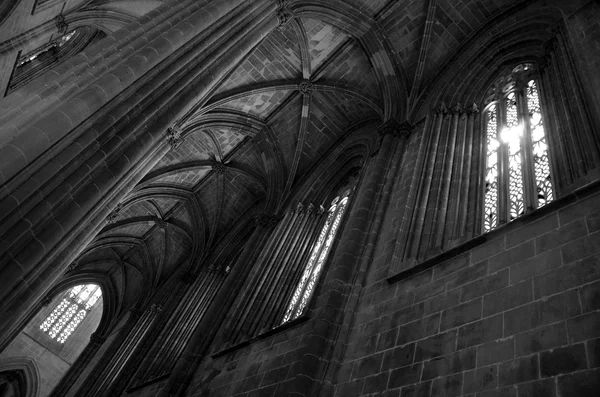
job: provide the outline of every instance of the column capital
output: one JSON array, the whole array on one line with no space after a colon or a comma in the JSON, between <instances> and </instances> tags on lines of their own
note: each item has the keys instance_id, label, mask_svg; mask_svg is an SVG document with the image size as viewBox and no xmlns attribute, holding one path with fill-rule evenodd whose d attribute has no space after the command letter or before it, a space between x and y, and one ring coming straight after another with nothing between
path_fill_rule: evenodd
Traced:
<instances>
[{"instance_id":1,"label":"column capital","mask_svg":"<svg viewBox=\"0 0 600 397\"><path fill-rule=\"evenodd\" d=\"M409 136L412 131L413 127L411 124L406 121L399 123L394 119L392 118L383 123L377 130L378 134L383 138L385 136L389 134L395 137L400 138L405 138Z\"/></svg>"},{"instance_id":2,"label":"column capital","mask_svg":"<svg viewBox=\"0 0 600 397\"><path fill-rule=\"evenodd\" d=\"M262 213L255 218L255 221L257 226L261 226L267 229L271 229L275 227L279 221L279 218L276 216L271 216L265 213Z\"/></svg>"},{"instance_id":3,"label":"column capital","mask_svg":"<svg viewBox=\"0 0 600 397\"><path fill-rule=\"evenodd\" d=\"M106 336L102 335L101 336L98 332L94 332L94 333L90 335L90 343L99 344L99 345L104 343L106 340L107 339Z\"/></svg>"},{"instance_id":4,"label":"column capital","mask_svg":"<svg viewBox=\"0 0 600 397\"><path fill-rule=\"evenodd\" d=\"M283 29L287 24L293 17L293 15L289 8L286 6L287 0L277 0L277 7L276 14L278 21L278 29Z\"/></svg>"},{"instance_id":5,"label":"column capital","mask_svg":"<svg viewBox=\"0 0 600 397\"><path fill-rule=\"evenodd\" d=\"M54 22L56 27L59 34L63 34L63 35L67 32L68 28L68 24L66 23L64 15L60 14L54 18Z\"/></svg>"},{"instance_id":6,"label":"column capital","mask_svg":"<svg viewBox=\"0 0 600 397\"><path fill-rule=\"evenodd\" d=\"M298 202L295 207L294 206L293 212L297 214L301 214L304 213L305 208L302 202Z\"/></svg>"},{"instance_id":7,"label":"column capital","mask_svg":"<svg viewBox=\"0 0 600 397\"><path fill-rule=\"evenodd\" d=\"M466 113L469 115L471 115L479 113L479 109L476 103L473 103L465 109Z\"/></svg>"},{"instance_id":8,"label":"column capital","mask_svg":"<svg viewBox=\"0 0 600 397\"><path fill-rule=\"evenodd\" d=\"M118 203L116 207L108 214L106 219L108 224L114 224L116 221L118 217L118 215L123 208L123 204L122 203Z\"/></svg>"},{"instance_id":9,"label":"column capital","mask_svg":"<svg viewBox=\"0 0 600 397\"><path fill-rule=\"evenodd\" d=\"M448 113L448 109L445 103L443 102L441 102L441 103L433 108L432 109L433 112L437 115L443 114L444 115Z\"/></svg>"},{"instance_id":10,"label":"column capital","mask_svg":"<svg viewBox=\"0 0 600 397\"><path fill-rule=\"evenodd\" d=\"M459 115L459 116L463 114L465 110L463 106L459 103L461 102L457 102L450 110L450 113L453 115Z\"/></svg>"},{"instance_id":11,"label":"column capital","mask_svg":"<svg viewBox=\"0 0 600 397\"><path fill-rule=\"evenodd\" d=\"M178 148L181 144L183 142L182 131L181 127L180 127L176 124L173 125L167 129L166 135L166 139L167 141L170 145L173 150Z\"/></svg>"}]
</instances>

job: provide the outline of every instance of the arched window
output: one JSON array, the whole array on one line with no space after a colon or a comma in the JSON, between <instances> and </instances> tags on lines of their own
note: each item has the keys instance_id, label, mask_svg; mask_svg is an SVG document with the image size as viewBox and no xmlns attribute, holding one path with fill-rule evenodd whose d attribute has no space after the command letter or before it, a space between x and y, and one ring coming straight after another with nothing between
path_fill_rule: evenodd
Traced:
<instances>
[{"instance_id":1,"label":"arched window","mask_svg":"<svg viewBox=\"0 0 600 397\"><path fill-rule=\"evenodd\" d=\"M535 70L532 64L525 64L515 67L509 75L500 77L490 89L486 98L485 130L487 135L485 182L484 231L487 232L530 211L543 206L554 198L546 137Z\"/></svg>"},{"instance_id":2,"label":"arched window","mask_svg":"<svg viewBox=\"0 0 600 397\"><path fill-rule=\"evenodd\" d=\"M40 329L48 334L52 339L56 339L60 343L64 343L77 327L96 303L102 295L100 287L94 284L80 285L71 288L62 300L39 326Z\"/></svg>"},{"instance_id":3,"label":"arched window","mask_svg":"<svg viewBox=\"0 0 600 397\"><path fill-rule=\"evenodd\" d=\"M282 323L288 322L302 315L311 296L326 259L347 206L351 189L349 189L342 195L337 197L333 200L328 212L325 223L313 248L307 264L290 302L286 310Z\"/></svg>"}]
</instances>

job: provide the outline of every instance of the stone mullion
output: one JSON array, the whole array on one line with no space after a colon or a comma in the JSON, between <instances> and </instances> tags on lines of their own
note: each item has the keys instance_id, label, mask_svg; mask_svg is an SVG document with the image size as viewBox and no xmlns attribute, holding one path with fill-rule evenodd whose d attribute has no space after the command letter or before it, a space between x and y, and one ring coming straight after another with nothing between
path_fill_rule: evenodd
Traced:
<instances>
[{"instance_id":1,"label":"stone mullion","mask_svg":"<svg viewBox=\"0 0 600 397\"><path fill-rule=\"evenodd\" d=\"M116 338L110 345L99 361L74 396L86 396L97 390L102 385L106 383L106 378L110 376L114 368L119 365L124 351L128 349L132 342L136 340L137 333L143 322L143 314L137 311L132 310L128 319Z\"/></svg>"},{"instance_id":2,"label":"stone mullion","mask_svg":"<svg viewBox=\"0 0 600 397\"><path fill-rule=\"evenodd\" d=\"M557 32L558 59L561 65L560 71L562 77L566 80L565 87L571 91L573 102L573 110L572 115L578 114L578 117L570 118L576 126L578 141L585 155L584 157L586 161L584 169L585 175L590 170L600 166L600 136L594 132L593 126L586 101L581 88L581 83L577 71L578 69L572 59L570 50L567 46L562 32Z\"/></svg>"},{"instance_id":3,"label":"stone mullion","mask_svg":"<svg viewBox=\"0 0 600 397\"><path fill-rule=\"evenodd\" d=\"M291 228L290 234L283 242L277 256L270 263L266 272L262 278L262 285L257 291L256 299L249 312L249 318L255 319L247 324L247 332L245 336L255 336L267 324L268 318L263 317L265 311L270 311L267 306L270 300L271 295L282 281L281 275L283 271L288 265L287 259L298 243L305 229L306 222L309 218L309 212L313 204L309 204L302 214L297 215L295 224Z\"/></svg>"},{"instance_id":4,"label":"stone mullion","mask_svg":"<svg viewBox=\"0 0 600 397\"><path fill-rule=\"evenodd\" d=\"M540 100L543 100L542 113L544 117L546 137L548 139L551 165L553 165L553 170L560 170L553 174L552 178L557 195L561 195L566 186L570 185L575 179L574 171L571 165L570 156L567 151L565 143L565 139L562 135L562 127L559 116L558 106L553 97L556 90L551 69L552 68L550 58L552 54L546 54L546 66L542 69L539 87L540 93Z\"/></svg>"},{"instance_id":5,"label":"stone mullion","mask_svg":"<svg viewBox=\"0 0 600 397\"><path fill-rule=\"evenodd\" d=\"M477 217L483 215L477 215L473 218L468 215L472 214L483 214L483 190L482 183L483 177L478 170L482 169L478 161L475 161L475 153L483 153L483 148L481 144L477 144L476 136L481 136L481 134L475 132L475 125L479 125L477 118L478 110L474 103L467 111L466 133L465 146L465 162L463 172L465 173L463 187L460 193L460 203L458 213L458 219L455 231L455 238L460 238L469 239L481 231L475 227ZM468 211L475 206L475 211ZM483 142L480 139L479 143Z\"/></svg>"},{"instance_id":6,"label":"stone mullion","mask_svg":"<svg viewBox=\"0 0 600 397\"><path fill-rule=\"evenodd\" d=\"M448 155L448 149L452 126L452 114L449 112L444 116L440 133L440 138L438 141L438 148L436 151L434 163L432 165L432 176L429 195L425 208L425 217L421 240L421 246L417 256L417 260L422 260L428 256L433 249L436 249L436 238L437 222L441 207L443 181L444 173L446 166L445 162Z\"/></svg>"},{"instance_id":7,"label":"stone mullion","mask_svg":"<svg viewBox=\"0 0 600 397\"><path fill-rule=\"evenodd\" d=\"M435 240L432 248L436 250L440 250L444 249L447 242L452 236L444 232L451 229L446 229L448 220L448 210L450 206L450 195L454 185L456 185L455 179L461 175L455 172L456 164L455 165L456 148L456 144L458 136L458 128L460 119L463 111L459 104L452 110L452 114L449 126L448 142L446 148L446 154L443 162L444 170L441 180L441 187L440 198L436 207L440 209L434 221L435 227ZM458 160L461 161L460 157Z\"/></svg>"},{"instance_id":8,"label":"stone mullion","mask_svg":"<svg viewBox=\"0 0 600 397\"><path fill-rule=\"evenodd\" d=\"M553 48L550 59L551 63L552 79L555 89L553 93L553 99L558 105L558 118L564 132L559 136L566 141L565 150L565 154L571 164L576 179L580 178L586 173L585 160L581 148L577 139L577 134L571 121L573 117L573 113L569 101L564 94L567 90L565 86L565 82L562 75L563 72L559 64L557 51Z\"/></svg>"},{"instance_id":9,"label":"stone mullion","mask_svg":"<svg viewBox=\"0 0 600 397\"><path fill-rule=\"evenodd\" d=\"M253 268L258 266L256 258L263 248L271 233L269 226L258 224L245 245L243 250L232 269L220 288L205 314L197 325L178 360L167 383L157 396L162 397L178 395L186 390L191 379L199 364L214 340L216 333L223 328L223 322L232 305L236 302L243 287L249 280L249 276Z\"/></svg>"},{"instance_id":10,"label":"stone mullion","mask_svg":"<svg viewBox=\"0 0 600 397\"><path fill-rule=\"evenodd\" d=\"M263 292L264 288L268 289L271 286L266 282L277 265L281 254L297 231L297 226L303 215L299 212L288 212L289 217L289 221L284 227L282 233L273 234L274 239L274 243L270 248L267 257L263 260L259 261L250 277L250 281L246 288L246 293L240 301L242 310L240 314L231 317L230 322L233 331L228 342L234 344L239 342L246 338L251 337L250 331L257 319L254 315L256 311L256 306L260 304L260 296Z\"/></svg>"},{"instance_id":11,"label":"stone mullion","mask_svg":"<svg viewBox=\"0 0 600 397\"><path fill-rule=\"evenodd\" d=\"M285 266L285 258L287 254L293 247L297 240L299 235L303 229L303 225L307 216L307 208L304 208L302 212L297 213L293 220L288 227L288 233L282 238L277 246L277 252L273 255L268 263L264 263L262 269L260 276L260 282L255 287L253 296L254 300L248 304L246 321L241 321L241 329L235 340L237 342L255 336L257 331L261 328L261 321L260 314L265 298L273 289L278 281L276 276L281 266Z\"/></svg>"},{"instance_id":12,"label":"stone mullion","mask_svg":"<svg viewBox=\"0 0 600 397\"><path fill-rule=\"evenodd\" d=\"M89 393L94 397L98 396L109 397L121 394L131 380L138 363L136 360L139 354L152 335L152 331L156 325L157 314L161 311L161 306L153 305L147 308L142 316L143 320L141 325L135 328L135 334L128 341L126 348L118 350L119 356L119 362L115 363L108 376L103 379L103 383L97 385L94 389L95 394Z\"/></svg>"},{"instance_id":13,"label":"stone mullion","mask_svg":"<svg viewBox=\"0 0 600 397\"><path fill-rule=\"evenodd\" d=\"M185 309L181 314L174 314L174 318L177 326L173 327L173 331L167 333L163 341L154 342L160 347L151 356L155 358L146 374L140 371L143 375L143 379L147 381L169 373L198 323L204 314L214 295L223 281L223 276L209 271L201 284L197 286L192 287L196 292L193 299L189 299Z\"/></svg>"},{"instance_id":14,"label":"stone mullion","mask_svg":"<svg viewBox=\"0 0 600 397\"><path fill-rule=\"evenodd\" d=\"M281 291L279 296L280 300L280 304L276 305L276 310L272 316L267 326L271 328L280 325L296 288L301 279L312 253L313 248L317 241L323 225L322 220L326 218L326 212L313 216L306 228L307 235L305 239L305 243L298 255L293 258L292 264L289 268L288 275L283 278L281 285Z\"/></svg>"},{"instance_id":15,"label":"stone mullion","mask_svg":"<svg viewBox=\"0 0 600 397\"><path fill-rule=\"evenodd\" d=\"M410 245L413 234L411 232L412 228L415 227L417 216L419 212L418 204L420 195L421 179L430 138L425 138L432 125L435 125L436 116L429 113L426 117L425 124L421 132L421 141L418 148L418 153L415 164L407 199L407 203L405 209L405 214L403 217L399 235L395 244L394 251L391 255L392 265L389 272L396 273L402 270L404 260L408 259L410 255Z\"/></svg>"},{"instance_id":16,"label":"stone mullion","mask_svg":"<svg viewBox=\"0 0 600 397\"><path fill-rule=\"evenodd\" d=\"M538 205L536 184L533 154L533 145L531 137L531 130L529 114L527 104L526 95L523 88L516 92L518 116L519 120L522 122L523 134L521 138L521 154L522 158L521 169L523 177L523 197L525 213L534 210Z\"/></svg>"},{"instance_id":17,"label":"stone mullion","mask_svg":"<svg viewBox=\"0 0 600 397\"><path fill-rule=\"evenodd\" d=\"M455 158L453 162L452 179L452 185L450 191L448 206L448 210L446 218L443 244L442 249L448 248L448 243L462 236L457 232L460 215L460 207L463 201L466 201L467 196L463 194L463 186L469 182L468 179L469 175L464 174L470 169L466 167L467 147L467 116L465 112L460 113L457 127L455 147Z\"/></svg>"},{"instance_id":18,"label":"stone mullion","mask_svg":"<svg viewBox=\"0 0 600 397\"><path fill-rule=\"evenodd\" d=\"M188 319L190 310L198 295L202 293L201 288L194 289L191 285L187 285L187 288L178 287L179 293L173 297L173 303L181 302L169 317L165 316L163 321L163 325L154 327L150 332L148 339L149 345L143 346L140 350L138 356L143 358L137 370L137 381L131 384L139 384L152 378L153 374L152 370L157 367L157 361L164 360L165 356L161 354L167 347L168 342L173 339L172 337L181 331L183 319ZM185 281L179 283L184 285Z\"/></svg>"},{"instance_id":19,"label":"stone mullion","mask_svg":"<svg viewBox=\"0 0 600 397\"><path fill-rule=\"evenodd\" d=\"M182 83L187 92L173 100L163 96L151 111L158 110L165 112L169 111L171 116L154 120L150 128L145 129L143 136L131 143L115 163L109 165L99 166L98 175L94 180L97 192L96 196L86 189L80 189L81 193L64 202L66 207L77 206L81 211L70 212L68 218L63 225L56 222L49 225L42 234L37 235L36 244L28 245L27 250L16 253L10 260L13 266L21 268L23 272L28 272L35 264L39 269L39 261L48 260L47 250L53 250L58 241L64 241L65 229L71 233L74 223L87 221L93 214L92 208L98 208L97 203L98 197L103 197L111 187L114 180L125 177L129 171L130 164L138 162L144 158L145 151L160 139L161 135L166 128L166 123L171 123L178 112L182 112L191 105L193 99L197 100L199 93L206 92L219 77L228 70L225 66L232 67L272 29L276 23L275 18L268 13L264 18L254 18L252 23L237 33L236 48L228 51L218 63L212 66L220 72L211 74L211 79L197 80L197 85ZM19 279L21 275L13 272L12 279ZM128 129L137 130L135 121ZM148 115L144 117L146 123L151 123L146 117L152 118ZM188 79L195 79L199 77L195 74ZM120 195L125 195L128 191L120 191ZM141 119L136 122L142 123Z\"/></svg>"},{"instance_id":20,"label":"stone mullion","mask_svg":"<svg viewBox=\"0 0 600 397\"><path fill-rule=\"evenodd\" d=\"M314 233L313 222L318 209L311 204L305 214L296 234L294 243L287 249L286 254L279 263L276 276L270 285L270 288L266 288L266 292L259 317L262 320L256 323L255 329L260 331L270 329L277 320L275 317L280 308L287 305L286 295L283 293L286 280L293 276L293 271L301 253Z\"/></svg>"},{"instance_id":21,"label":"stone mullion","mask_svg":"<svg viewBox=\"0 0 600 397\"><path fill-rule=\"evenodd\" d=\"M59 382L52 390L50 397L55 397L64 396L72 387L89 363L97 353L101 346L106 341L106 337L94 334L90 335L90 340L86 347L69 369L69 371L61 378Z\"/></svg>"},{"instance_id":22,"label":"stone mullion","mask_svg":"<svg viewBox=\"0 0 600 397\"><path fill-rule=\"evenodd\" d=\"M415 221L409 231L412 236L407 257L417 259L420 250L421 242L421 238L424 227L427 205L429 200L430 190L433 180L433 174L442 127L447 109L443 103L435 112L434 120L432 123L431 131L424 131L424 134L431 134L431 138L426 147L426 155L423 162L423 167L418 178L422 183L419 189L417 203L415 210Z\"/></svg>"},{"instance_id":23,"label":"stone mullion","mask_svg":"<svg viewBox=\"0 0 600 397\"><path fill-rule=\"evenodd\" d=\"M509 155L507 145L500 143L498 150L498 220L497 225L500 226L510 221L510 209L509 186L509 166L508 159ZM497 136L500 141L501 130L502 131L505 125L506 115L506 100L503 96L497 103Z\"/></svg>"},{"instance_id":24,"label":"stone mullion","mask_svg":"<svg viewBox=\"0 0 600 397\"><path fill-rule=\"evenodd\" d=\"M357 275L360 271L361 259L369 240L370 232L385 211L378 211L391 193L389 181L396 159L394 153L403 147L407 135L399 137L397 133L383 133L379 151L369 164L354 201L346 217L345 225L340 228L341 235L338 240L325 280L319 289L319 299L312 313L310 332L303 340L303 354L300 362L292 366L292 372L287 376L290 381L288 388L290 395L318 395L322 385L320 381L326 375L327 365L335 348L340 327L344 320L344 307L348 302Z\"/></svg>"}]
</instances>

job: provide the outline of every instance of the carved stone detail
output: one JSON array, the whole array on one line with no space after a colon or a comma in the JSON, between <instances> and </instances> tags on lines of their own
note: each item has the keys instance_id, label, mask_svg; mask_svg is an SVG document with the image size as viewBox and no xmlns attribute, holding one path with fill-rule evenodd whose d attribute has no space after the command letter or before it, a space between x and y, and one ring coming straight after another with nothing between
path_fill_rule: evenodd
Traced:
<instances>
[{"instance_id":1,"label":"carved stone detail","mask_svg":"<svg viewBox=\"0 0 600 397\"><path fill-rule=\"evenodd\" d=\"M101 335L96 332L94 332L94 333L90 335L90 343L99 344L103 344L106 340L107 339L106 336Z\"/></svg>"},{"instance_id":2,"label":"carved stone detail","mask_svg":"<svg viewBox=\"0 0 600 397\"><path fill-rule=\"evenodd\" d=\"M66 23L64 15L60 14L54 18L55 25L59 34L61 34L61 35L66 33L68 29L68 24Z\"/></svg>"},{"instance_id":3,"label":"carved stone detail","mask_svg":"<svg viewBox=\"0 0 600 397\"><path fill-rule=\"evenodd\" d=\"M227 166L223 163L221 162L215 161L212 163L212 167L217 173L221 174L225 174L227 170Z\"/></svg>"},{"instance_id":4,"label":"carved stone detail","mask_svg":"<svg viewBox=\"0 0 600 397\"><path fill-rule=\"evenodd\" d=\"M75 261L74 261L68 266L67 271L67 272L71 272L75 270L78 265L79 264Z\"/></svg>"},{"instance_id":5,"label":"carved stone detail","mask_svg":"<svg viewBox=\"0 0 600 397\"><path fill-rule=\"evenodd\" d=\"M291 11L285 5L286 1L282 0L277 0L278 7L277 8L276 14L278 21L278 29L283 29L287 24L293 17L293 15Z\"/></svg>"},{"instance_id":6,"label":"carved stone detail","mask_svg":"<svg viewBox=\"0 0 600 397\"><path fill-rule=\"evenodd\" d=\"M382 124L378 129L378 133L382 138L389 134L393 135L394 137L403 138L408 137L412 131L413 127L406 121L401 124L394 119L390 119Z\"/></svg>"},{"instance_id":7,"label":"carved stone detail","mask_svg":"<svg viewBox=\"0 0 600 397\"><path fill-rule=\"evenodd\" d=\"M264 213L256 217L256 221L257 225L263 227L267 229L271 229L275 227L279 221L279 218L275 216L270 216Z\"/></svg>"},{"instance_id":8,"label":"carved stone detail","mask_svg":"<svg viewBox=\"0 0 600 397\"><path fill-rule=\"evenodd\" d=\"M304 213L304 205L300 202L298 202L295 207L293 211L293 212L297 214L301 214Z\"/></svg>"},{"instance_id":9,"label":"carved stone detail","mask_svg":"<svg viewBox=\"0 0 600 397\"><path fill-rule=\"evenodd\" d=\"M183 141L182 132L181 128L176 125L172 125L174 126L169 127L166 134L166 139L167 141L170 145L172 150L173 150L179 147Z\"/></svg>"},{"instance_id":10,"label":"carved stone detail","mask_svg":"<svg viewBox=\"0 0 600 397\"><path fill-rule=\"evenodd\" d=\"M51 303L52 299L50 296L46 295L41 301L40 303L42 307L46 307Z\"/></svg>"},{"instance_id":11,"label":"carved stone detail","mask_svg":"<svg viewBox=\"0 0 600 397\"><path fill-rule=\"evenodd\" d=\"M298 84L298 91L304 95L310 95L315 89L315 88L312 82L308 80L305 80Z\"/></svg>"},{"instance_id":12,"label":"carved stone detail","mask_svg":"<svg viewBox=\"0 0 600 397\"><path fill-rule=\"evenodd\" d=\"M152 304L149 308L148 310L150 313L157 314L161 312L163 308L162 309L162 305L156 304Z\"/></svg>"},{"instance_id":13,"label":"carved stone detail","mask_svg":"<svg viewBox=\"0 0 600 397\"><path fill-rule=\"evenodd\" d=\"M306 211L308 215L313 215L311 214L315 213L316 207L311 203L310 203L307 208L307 211Z\"/></svg>"},{"instance_id":14,"label":"carved stone detail","mask_svg":"<svg viewBox=\"0 0 600 397\"><path fill-rule=\"evenodd\" d=\"M106 219L108 224L114 224L116 221L118 217L118 215L123 208L123 207L122 203L119 203L113 210L111 213L109 213Z\"/></svg>"},{"instance_id":15,"label":"carved stone detail","mask_svg":"<svg viewBox=\"0 0 600 397\"><path fill-rule=\"evenodd\" d=\"M468 106L465 110L468 115L473 115L479 113L479 109L476 103L471 104L473 105Z\"/></svg>"},{"instance_id":16,"label":"carved stone detail","mask_svg":"<svg viewBox=\"0 0 600 397\"><path fill-rule=\"evenodd\" d=\"M450 110L451 114L456 115L462 115L464 112L464 107L459 103L461 102L457 102Z\"/></svg>"}]
</instances>

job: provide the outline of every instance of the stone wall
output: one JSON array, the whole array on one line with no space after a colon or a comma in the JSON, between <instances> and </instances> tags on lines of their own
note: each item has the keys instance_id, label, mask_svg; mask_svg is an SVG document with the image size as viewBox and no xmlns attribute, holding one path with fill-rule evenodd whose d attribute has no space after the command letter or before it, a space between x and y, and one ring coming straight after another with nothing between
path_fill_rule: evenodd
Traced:
<instances>
[{"instance_id":1,"label":"stone wall","mask_svg":"<svg viewBox=\"0 0 600 397\"><path fill-rule=\"evenodd\" d=\"M504 396L594 396L600 386L598 338L600 334L600 265L600 194L595 193L535 220L528 216L491 233L486 242L451 259L434 264L420 273L391 284L386 279L374 280L365 288L341 369L335 395L344 397L373 395L396 396L459 396L463 395Z\"/></svg>"}]
</instances>

